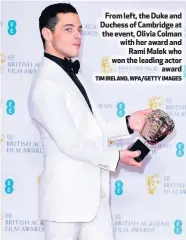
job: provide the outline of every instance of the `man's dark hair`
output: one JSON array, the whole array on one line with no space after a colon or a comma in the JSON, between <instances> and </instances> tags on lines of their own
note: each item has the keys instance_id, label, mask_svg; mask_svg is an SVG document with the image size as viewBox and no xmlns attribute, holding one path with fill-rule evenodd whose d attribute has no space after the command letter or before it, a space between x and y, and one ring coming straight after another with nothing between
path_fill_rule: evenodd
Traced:
<instances>
[{"instance_id":1,"label":"man's dark hair","mask_svg":"<svg viewBox=\"0 0 186 240\"><path fill-rule=\"evenodd\" d=\"M56 3L58 4L53 4L46 7L42 12L39 18L39 27L42 40L44 48L45 48L45 40L43 37L41 32L44 27L48 28L49 29L53 32L55 29L56 24L58 23L59 19L57 15L57 14L62 13L74 13L78 14L77 10L70 4L66 3Z\"/></svg>"}]
</instances>

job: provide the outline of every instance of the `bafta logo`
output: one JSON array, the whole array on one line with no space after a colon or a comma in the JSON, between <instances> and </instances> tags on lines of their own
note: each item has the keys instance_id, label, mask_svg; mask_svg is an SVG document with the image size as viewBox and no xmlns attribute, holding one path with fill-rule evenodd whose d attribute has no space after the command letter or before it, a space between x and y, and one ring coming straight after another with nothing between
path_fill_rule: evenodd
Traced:
<instances>
[{"instance_id":1,"label":"bafta logo","mask_svg":"<svg viewBox=\"0 0 186 240\"><path fill-rule=\"evenodd\" d=\"M112 70L109 57L105 57L101 60L101 64L102 72L106 75L112 72Z\"/></svg>"},{"instance_id":2,"label":"bafta logo","mask_svg":"<svg viewBox=\"0 0 186 240\"><path fill-rule=\"evenodd\" d=\"M3 143L4 141L4 136L2 136L4 135L0 136L0 142Z\"/></svg>"},{"instance_id":3,"label":"bafta logo","mask_svg":"<svg viewBox=\"0 0 186 240\"><path fill-rule=\"evenodd\" d=\"M109 145L113 145L115 142L113 140L109 140Z\"/></svg>"},{"instance_id":4,"label":"bafta logo","mask_svg":"<svg viewBox=\"0 0 186 240\"><path fill-rule=\"evenodd\" d=\"M39 186L40 182L40 176L37 176L37 183Z\"/></svg>"},{"instance_id":5,"label":"bafta logo","mask_svg":"<svg viewBox=\"0 0 186 240\"><path fill-rule=\"evenodd\" d=\"M156 109L162 106L163 104L163 102L161 98L159 97L153 97L149 99L148 104L150 109Z\"/></svg>"},{"instance_id":6,"label":"bafta logo","mask_svg":"<svg viewBox=\"0 0 186 240\"><path fill-rule=\"evenodd\" d=\"M148 177L147 178L147 183L149 195L150 194L152 195L155 194L157 190L158 184L160 184L160 181L158 175L153 175Z\"/></svg>"},{"instance_id":7,"label":"bafta logo","mask_svg":"<svg viewBox=\"0 0 186 240\"><path fill-rule=\"evenodd\" d=\"M0 71L2 74L4 66L6 60L6 56L4 54L0 53Z\"/></svg>"}]
</instances>

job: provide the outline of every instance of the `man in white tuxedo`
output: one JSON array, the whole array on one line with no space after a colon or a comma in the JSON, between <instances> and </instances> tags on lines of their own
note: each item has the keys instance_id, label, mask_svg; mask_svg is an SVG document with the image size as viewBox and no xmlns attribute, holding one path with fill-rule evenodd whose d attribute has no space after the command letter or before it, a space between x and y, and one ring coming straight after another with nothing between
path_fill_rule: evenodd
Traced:
<instances>
[{"instance_id":1,"label":"man in white tuxedo","mask_svg":"<svg viewBox=\"0 0 186 240\"><path fill-rule=\"evenodd\" d=\"M140 131L144 124L147 114L152 110L140 110L124 118L120 118L106 124L101 117L97 108L92 100L83 77L78 71L79 67L79 61L72 62L71 58L78 56L80 51L82 32L82 28L79 16L76 10L72 5L65 3L60 3L51 5L44 9L39 19L40 32L44 47L44 55L41 66L32 83L28 99L28 110L31 117L40 134L43 146L44 162L44 167L41 176L39 188L39 216L43 221L45 229L45 240L115 240L112 219L109 204L109 171L115 172L119 161L127 165L137 167L141 167L141 163L136 162L133 158L141 155L139 151L119 150L108 147L107 141L113 137L124 136L129 136L135 131Z\"/></svg>"}]
</instances>

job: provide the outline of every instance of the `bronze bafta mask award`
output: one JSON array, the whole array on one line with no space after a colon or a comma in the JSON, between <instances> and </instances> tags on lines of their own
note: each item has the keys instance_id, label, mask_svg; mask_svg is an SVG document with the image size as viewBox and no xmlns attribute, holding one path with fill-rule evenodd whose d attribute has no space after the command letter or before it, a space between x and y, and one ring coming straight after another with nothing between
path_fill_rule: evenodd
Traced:
<instances>
[{"instance_id":1,"label":"bronze bafta mask award","mask_svg":"<svg viewBox=\"0 0 186 240\"><path fill-rule=\"evenodd\" d=\"M136 161L139 162L143 160L147 155L150 151L150 148L145 145L146 142L150 145L154 145L158 143L164 139L166 137L173 132L175 125L173 121L168 114L163 111L160 109L156 109L151 112L147 117L146 121L142 130L140 133L141 137L145 140L144 144L139 138L128 150L134 151L138 150L142 151L140 156L135 158Z\"/></svg>"}]
</instances>

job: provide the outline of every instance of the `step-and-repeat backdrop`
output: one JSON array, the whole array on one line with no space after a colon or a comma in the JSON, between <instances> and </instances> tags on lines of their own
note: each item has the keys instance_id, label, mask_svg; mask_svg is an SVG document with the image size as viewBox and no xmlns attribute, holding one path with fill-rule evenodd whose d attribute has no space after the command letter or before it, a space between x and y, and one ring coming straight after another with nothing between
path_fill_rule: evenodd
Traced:
<instances>
[{"instance_id":1,"label":"step-and-repeat backdrop","mask_svg":"<svg viewBox=\"0 0 186 240\"><path fill-rule=\"evenodd\" d=\"M76 8L79 13L83 27L83 43L80 56L81 68L93 98L96 103L106 122L119 118L123 118L136 110L150 108L160 108L168 113L175 123L177 129L168 138L151 148L151 152L145 159L142 169L138 169L121 165L116 172L111 174L110 180L111 192L111 206L116 236L116 240L145 240L154 239L173 240L186 238L186 157L185 153L186 135L185 123L186 119L186 68L184 58L184 41L186 34L184 15L186 7L186 3L182 2L90 2L71 2ZM1 106L3 117L3 124L1 137L2 155L2 202L1 223L2 239L11 240L15 239L24 240L44 240L44 231L43 226L37 215L37 202L38 186L43 165L42 149L39 134L32 124L27 112L27 99L30 86L33 77L40 65L43 54L43 48L38 25L38 19L42 10L48 5L55 2L26 2L3 2L2 7L1 30L2 34L1 43L0 63L2 80L2 97ZM121 139L116 142L111 142L110 147L125 148L139 136L135 135L133 139L125 141Z\"/></svg>"}]
</instances>

